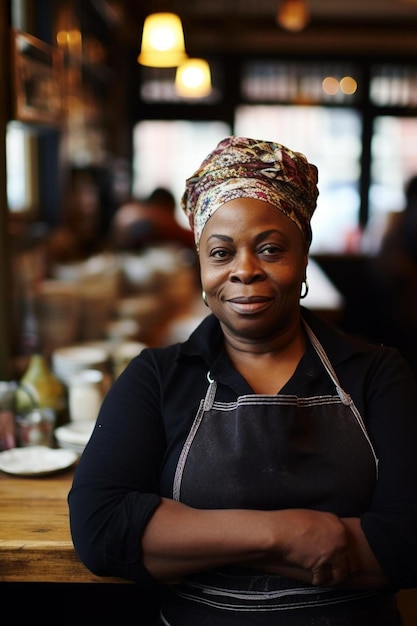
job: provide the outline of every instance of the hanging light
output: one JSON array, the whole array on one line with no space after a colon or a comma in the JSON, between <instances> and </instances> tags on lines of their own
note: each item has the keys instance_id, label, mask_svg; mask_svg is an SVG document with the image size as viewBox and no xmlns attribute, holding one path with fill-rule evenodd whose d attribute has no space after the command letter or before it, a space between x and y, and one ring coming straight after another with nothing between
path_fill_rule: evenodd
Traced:
<instances>
[{"instance_id":1,"label":"hanging light","mask_svg":"<svg viewBox=\"0 0 417 626\"><path fill-rule=\"evenodd\" d=\"M176 67L187 58L185 50L184 37L181 20L177 14L165 12L161 12L148 15L145 20L143 29L142 38L141 51L137 59L140 64L153 67Z\"/></svg>"},{"instance_id":2,"label":"hanging light","mask_svg":"<svg viewBox=\"0 0 417 626\"><path fill-rule=\"evenodd\" d=\"M211 73L209 64L205 59L197 58L190 58L185 60L182 64L178 66L175 79L175 86L177 94L183 97L189 97L200 98L208 96L211 92L212 88L211 83Z\"/></svg>"},{"instance_id":3,"label":"hanging light","mask_svg":"<svg viewBox=\"0 0 417 626\"><path fill-rule=\"evenodd\" d=\"M310 12L308 0L280 0L276 19L278 24L283 28L289 31L298 32L304 29L308 23L310 18Z\"/></svg>"}]
</instances>

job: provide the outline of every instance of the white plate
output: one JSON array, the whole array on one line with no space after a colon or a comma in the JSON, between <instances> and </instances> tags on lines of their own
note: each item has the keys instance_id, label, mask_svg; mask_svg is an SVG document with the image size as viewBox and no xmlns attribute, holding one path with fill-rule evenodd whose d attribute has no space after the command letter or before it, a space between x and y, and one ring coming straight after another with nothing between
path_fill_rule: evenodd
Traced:
<instances>
[{"instance_id":1,"label":"white plate","mask_svg":"<svg viewBox=\"0 0 417 626\"><path fill-rule=\"evenodd\" d=\"M54 473L62 470L68 468L76 462L78 455L73 451L58 449L53 449L43 446L29 446L4 451L0 453L0 470L7 473L23 476L36 476Z\"/></svg>"}]
</instances>

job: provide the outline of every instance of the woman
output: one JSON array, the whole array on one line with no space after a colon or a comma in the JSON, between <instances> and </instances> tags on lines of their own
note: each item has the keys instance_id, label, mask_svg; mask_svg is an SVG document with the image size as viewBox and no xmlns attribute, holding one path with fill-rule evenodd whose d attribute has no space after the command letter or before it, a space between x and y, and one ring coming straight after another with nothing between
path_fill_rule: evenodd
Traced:
<instances>
[{"instance_id":1,"label":"woman","mask_svg":"<svg viewBox=\"0 0 417 626\"><path fill-rule=\"evenodd\" d=\"M307 289L307 267L311 233L310 222L317 200L317 169L302 155L276 143L231 136L222 141L187 182L182 203L193 231L200 261L203 298L212 311L184 344L142 351L117 380L104 401L93 435L78 465L69 501L73 542L81 559L96 575L117 575L144 585L161 584L161 610L158 625L295 625L392 626L401 623L393 596L398 589L417 585L417 454L417 390L410 370L395 350L357 343L330 327L299 304Z\"/></svg>"}]
</instances>

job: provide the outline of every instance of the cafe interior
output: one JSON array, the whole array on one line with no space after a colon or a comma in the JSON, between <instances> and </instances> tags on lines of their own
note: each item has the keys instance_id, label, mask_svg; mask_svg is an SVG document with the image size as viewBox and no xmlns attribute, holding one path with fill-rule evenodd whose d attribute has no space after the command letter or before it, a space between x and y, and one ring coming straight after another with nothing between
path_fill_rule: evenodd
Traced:
<instances>
[{"instance_id":1,"label":"cafe interior","mask_svg":"<svg viewBox=\"0 0 417 626\"><path fill-rule=\"evenodd\" d=\"M312 223L313 234L308 273L310 289L305 305L352 333L398 346L417 373L417 259L405 259L394 245L385 247L386 235L412 200L411 181L417 173L417 0L0 0L0 382L0 402L12 393L18 429L17 449L38 443L67 454L62 466L45 457L37 472L7 465L0 467L0 582L18 597L42 598L42 617L50 608L51 593L63 606L52 623L83 621L85 604L97 615L120 617L129 606L147 602L128 584L91 575L77 560L68 534L66 500L74 465L85 444L103 394L133 356L145 346L161 346L184 339L206 314L198 281L197 261L188 225L179 206L185 180L220 139L231 134L274 140L306 154L319 168L319 201ZM417 595L412 591L399 593L406 626L417 625ZM176 39L161 25L158 45L149 33L153 17L170 16L180 31ZM36 407L26 388L38 385L43 398ZM40 421L27 419L35 410L45 408ZM384 289L391 289L389 309ZM391 283L378 284L381 274Z\"/></svg>"}]
</instances>

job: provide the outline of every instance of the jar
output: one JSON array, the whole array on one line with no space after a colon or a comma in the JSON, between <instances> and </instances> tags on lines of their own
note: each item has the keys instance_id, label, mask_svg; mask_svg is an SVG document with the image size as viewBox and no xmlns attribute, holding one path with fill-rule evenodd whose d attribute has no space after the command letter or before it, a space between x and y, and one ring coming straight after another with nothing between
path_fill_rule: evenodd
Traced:
<instances>
[{"instance_id":1,"label":"jar","mask_svg":"<svg viewBox=\"0 0 417 626\"><path fill-rule=\"evenodd\" d=\"M100 370L90 369L85 369L72 376L69 382L68 393L68 401L70 421L91 421L96 419L104 396L103 389L103 374Z\"/></svg>"}]
</instances>

